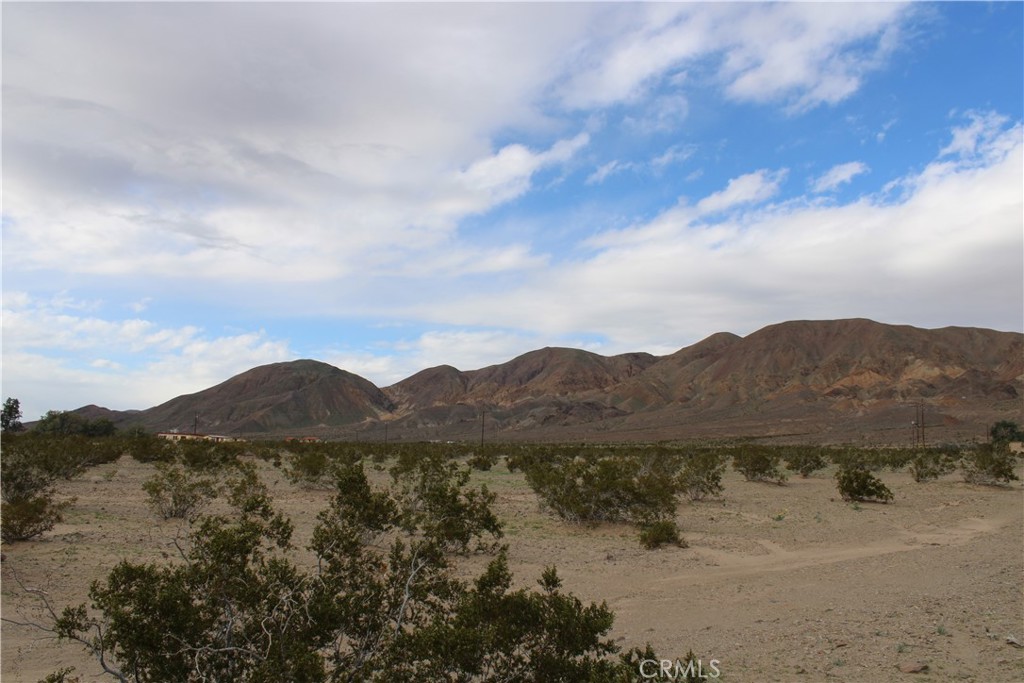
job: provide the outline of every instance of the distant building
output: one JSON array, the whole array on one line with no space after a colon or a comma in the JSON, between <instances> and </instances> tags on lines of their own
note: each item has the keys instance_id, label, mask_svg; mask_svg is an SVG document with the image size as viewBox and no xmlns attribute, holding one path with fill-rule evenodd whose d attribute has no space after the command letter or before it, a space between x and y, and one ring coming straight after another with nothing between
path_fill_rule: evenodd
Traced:
<instances>
[{"instance_id":1,"label":"distant building","mask_svg":"<svg viewBox=\"0 0 1024 683\"><path fill-rule=\"evenodd\" d=\"M157 432L156 437L172 441L201 441L224 442L233 442L244 441L244 439L229 436L171 432Z\"/></svg>"}]
</instances>

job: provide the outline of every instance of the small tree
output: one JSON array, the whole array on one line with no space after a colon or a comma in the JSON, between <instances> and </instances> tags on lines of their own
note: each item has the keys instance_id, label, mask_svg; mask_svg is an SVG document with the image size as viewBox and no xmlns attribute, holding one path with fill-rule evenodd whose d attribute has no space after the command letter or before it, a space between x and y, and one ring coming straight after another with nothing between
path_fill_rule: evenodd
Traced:
<instances>
[{"instance_id":1,"label":"small tree","mask_svg":"<svg viewBox=\"0 0 1024 683\"><path fill-rule=\"evenodd\" d=\"M6 433L23 431L24 427L21 422L22 414L20 406L20 402L17 398L8 397L4 403L0 415L0 431Z\"/></svg>"}]
</instances>

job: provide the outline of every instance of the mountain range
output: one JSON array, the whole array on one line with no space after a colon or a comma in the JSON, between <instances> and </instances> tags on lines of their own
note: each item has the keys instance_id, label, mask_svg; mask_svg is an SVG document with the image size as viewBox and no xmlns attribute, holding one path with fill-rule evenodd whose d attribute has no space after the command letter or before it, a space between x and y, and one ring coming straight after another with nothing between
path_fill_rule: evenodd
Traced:
<instances>
[{"instance_id":1,"label":"mountain range","mask_svg":"<svg viewBox=\"0 0 1024 683\"><path fill-rule=\"evenodd\" d=\"M467 371L445 365L426 369L383 389L363 378L317 360L299 360L256 367L206 390L176 398L146 410L118 412L89 405L76 411L91 417L106 417L121 425L137 424L154 431L180 431L249 436L312 436L353 439L602 441L753 437L803 442L909 443L917 404L923 404L928 442L981 440L992 422L1002 419L1021 421L1024 391L1024 334L965 327L926 329L852 319L826 321L794 321L768 326L745 337L721 332L664 357L638 352L607 357L579 349L543 348L490 367Z\"/></svg>"}]
</instances>

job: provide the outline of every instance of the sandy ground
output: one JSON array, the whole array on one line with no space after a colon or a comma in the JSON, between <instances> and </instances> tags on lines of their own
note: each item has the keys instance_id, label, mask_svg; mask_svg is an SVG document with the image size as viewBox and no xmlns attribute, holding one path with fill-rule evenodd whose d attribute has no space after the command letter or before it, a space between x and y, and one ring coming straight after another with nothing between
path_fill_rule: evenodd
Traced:
<instances>
[{"instance_id":1,"label":"sandy ground","mask_svg":"<svg viewBox=\"0 0 1024 683\"><path fill-rule=\"evenodd\" d=\"M747 482L730 470L722 499L680 504L677 518L690 547L643 551L631 526L604 525L594 528L565 524L541 512L522 476L499 467L476 476L498 494L497 510L505 522L512 566L520 585L532 585L545 566L556 565L567 589L586 601L606 601L617 615L612 637L625 647L650 642L663 658L682 658L690 648L706 663L717 658L722 681L1024 681L1024 651L1006 642L1008 636L1024 643L1024 489L972 486L951 475L931 484L916 484L906 472L881 475L897 497L891 505L849 504L840 501L829 469L808 479L791 478L786 486ZM26 586L44 589L57 606L84 602L90 582L101 577L122 558L160 562L175 552L172 539L183 531L178 523L158 521L147 508L141 485L154 469L124 458L60 485L60 495L77 498L64 523L38 540L4 546L2 609L5 618L39 618L32 600L18 587L13 571ZM62 666L74 666L85 681L108 680L74 644L59 644L40 631L4 623L0 635L3 683L34 682ZM259 464L279 506L296 521L298 543L305 542L330 493L297 489L266 463ZM904 674L898 667L914 663L928 664L926 673ZM487 558L470 558L463 570L467 576Z\"/></svg>"}]
</instances>

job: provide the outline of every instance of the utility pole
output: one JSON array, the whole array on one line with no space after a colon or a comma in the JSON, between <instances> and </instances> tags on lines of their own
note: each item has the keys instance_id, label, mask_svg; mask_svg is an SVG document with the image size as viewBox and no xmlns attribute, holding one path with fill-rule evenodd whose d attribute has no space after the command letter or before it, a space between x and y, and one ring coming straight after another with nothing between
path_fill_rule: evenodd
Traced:
<instances>
[{"instance_id":1,"label":"utility pole","mask_svg":"<svg viewBox=\"0 0 1024 683\"><path fill-rule=\"evenodd\" d=\"M386 420L384 423L384 442L385 450L388 444L388 423Z\"/></svg>"},{"instance_id":2,"label":"utility pole","mask_svg":"<svg viewBox=\"0 0 1024 683\"><path fill-rule=\"evenodd\" d=\"M926 447L925 428L925 407L923 401L914 403L915 409L915 419L912 423L913 429L913 437L914 447Z\"/></svg>"},{"instance_id":3,"label":"utility pole","mask_svg":"<svg viewBox=\"0 0 1024 683\"><path fill-rule=\"evenodd\" d=\"M198 433L198 419L199 415L197 412L194 417L194 420L193 435L197 435Z\"/></svg>"},{"instance_id":4,"label":"utility pole","mask_svg":"<svg viewBox=\"0 0 1024 683\"><path fill-rule=\"evenodd\" d=\"M483 446L484 442L484 420L486 413L482 408L481 411L481 424L480 441L480 445Z\"/></svg>"}]
</instances>

